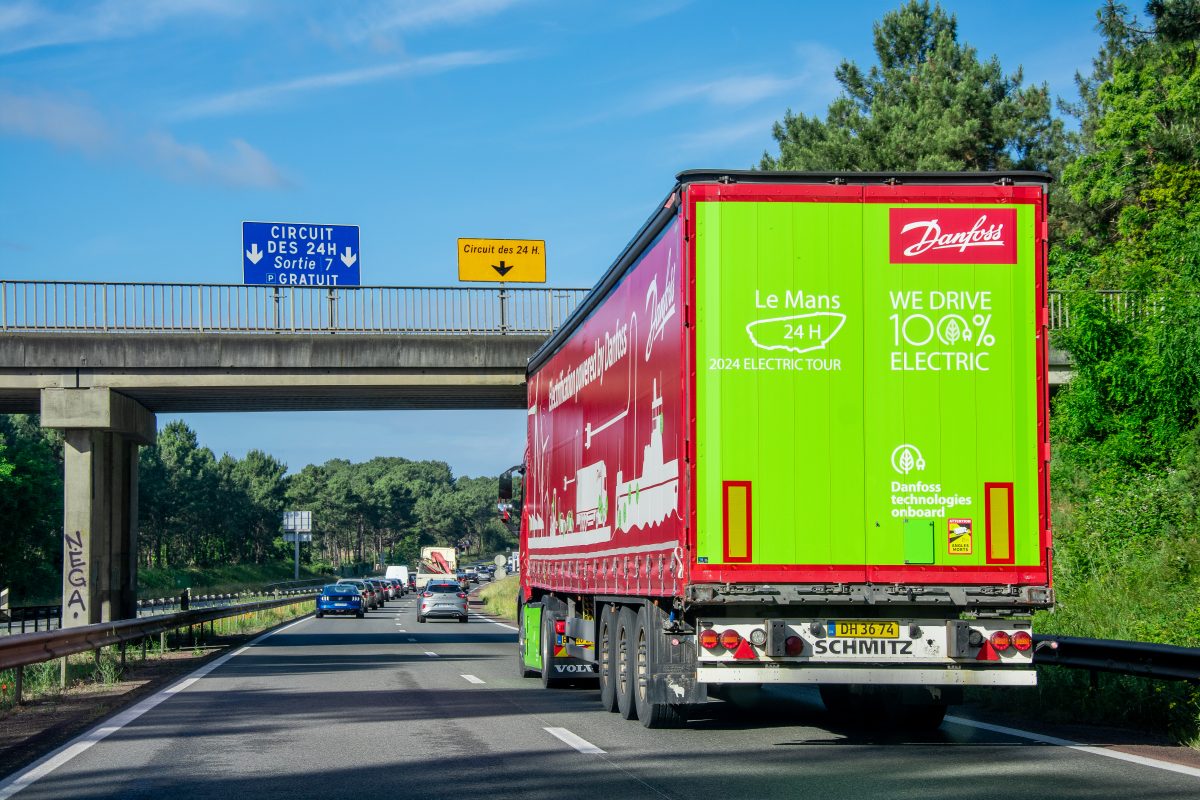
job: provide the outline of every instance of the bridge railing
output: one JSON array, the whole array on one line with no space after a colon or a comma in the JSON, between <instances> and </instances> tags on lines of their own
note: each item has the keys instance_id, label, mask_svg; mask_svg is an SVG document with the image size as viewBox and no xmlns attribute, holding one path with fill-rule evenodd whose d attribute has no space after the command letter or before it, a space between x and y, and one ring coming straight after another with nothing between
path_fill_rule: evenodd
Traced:
<instances>
[{"instance_id":1,"label":"bridge railing","mask_svg":"<svg viewBox=\"0 0 1200 800\"><path fill-rule=\"evenodd\" d=\"M557 329L587 293L587 289L527 288L403 287L318 287L215 284L120 283L1 280L0 285L0 330L61 332L310 333L369 334L548 334Z\"/></svg>"},{"instance_id":2,"label":"bridge railing","mask_svg":"<svg viewBox=\"0 0 1200 800\"><path fill-rule=\"evenodd\" d=\"M1161 297L1138 292L1131 292L1111 290L1101 290L1096 292L1105 311L1120 320L1130 321L1163 311L1163 301ZM1068 329L1071 323L1071 311L1066 295L1058 291L1049 291L1048 297L1050 331Z\"/></svg>"},{"instance_id":3,"label":"bridge railing","mask_svg":"<svg viewBox=\"0 0 1200 800\"><path fill-rule=\"evenodd\" d=\"M0 331L250 333L549 334L558 328L590 290L573 288L361 287L318 287L217 284L119 283L0 280ZM1122 319L1132 319L1162 310L1160 299L1138 293L1100 290L1101 304ZM1051 290L1048 297L1050 330L1069 328L1072 316L1065 294Z\"/></svg>"}]
</instances>

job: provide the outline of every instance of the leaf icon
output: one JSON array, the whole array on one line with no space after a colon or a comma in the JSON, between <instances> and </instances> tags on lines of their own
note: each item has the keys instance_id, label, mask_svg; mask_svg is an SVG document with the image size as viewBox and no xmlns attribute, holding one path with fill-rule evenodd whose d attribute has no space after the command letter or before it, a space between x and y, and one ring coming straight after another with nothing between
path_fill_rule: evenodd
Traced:
<instances>
[{"instance_id":1,"label":"leaf icon","mask_svg":"<svg viewBox=\"0 0 1200 800\"><path fill-rule=\"evenodd\" d=\"M944 339L947 344L953 344L959 340L962 336L962 331L957 321L951 318L945 327L944 332Z\"/></svg>"},{"instance_id":2,"label":"leaf icon","mask_svg":"<svg viewBox=\"0 0 1200 800\"><path fill-rule=\"evenodd\" d=\"M914 461L911 450L906 448L901 454L899 460L899 464L902 472L906 474L910 472L914 465Z\"/></svg>"}]
</instances>

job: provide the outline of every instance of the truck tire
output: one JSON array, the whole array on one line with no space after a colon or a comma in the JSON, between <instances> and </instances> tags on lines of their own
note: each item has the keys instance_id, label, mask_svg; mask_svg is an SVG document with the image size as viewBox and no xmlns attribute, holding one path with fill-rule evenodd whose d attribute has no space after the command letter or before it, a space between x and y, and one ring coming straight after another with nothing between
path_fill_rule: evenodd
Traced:
<instances>
[{"instance_id":1,"label":"truck tire","mask_svg":"<svg viewBox=\"0 0 1200 800\"><path fill-rule=\"evenodd\" d=\"M554 622L553 615L548 608L544 608L541 617L541 642L540 640L542 658L541 681L543 688L556 688L562 684L562 680L554 678L555 672L553 668L554 662Z\"/></svg>"},{"instance_id":2,"label":"truck tire","mask_svg":"<svg viewBox=\"0 0 1200 800\"><path fill-rule=\"evenodd\" d=\"M930 732L936 730L941 726L948 709L947 703L931 700L927 703L901 706L898 710L898 720L903 728L913 732Z\"/></svg>"},{"instance_id":3,"label":"truck tire","mask_svg":"<svg viewBox=\"0 0 1200 800\"><path fill-rule=\"evenodd\" d=\"M614 644L614 670L616 679L615 684L618 712L623 719L637 719L637 709L634 695L637 621L637 615L630 606L622 606L617 616L616 638Z\"/></svg>"},{"instance_id":4,"label":"truck tire","mask_svg":"<svg viewBox=\"0 0 1200 800\"><path fill-rule=\"evenodd\" d=\"M606 604L601 612L598 636L596 646L597 667L600 691L600 701L603 708L610 712L617 712L617 677L615 661L615 645L617 621L619 606L612 604Z\"/></svg>"},{"instance_id":5,"label":"truck tire","mask_svg":"<svg viewBox=\"0 0 1200 800\"><path fill-rule=\"evenodd\" d=\"M679 727L685 720L678 705L651 701L649 684L656 669L651 653L657 650L651 643L651 638L662 635L660 630L650 623L650 617L644 605L637 613L636 624L635 648L633 656L634 673L633 688L637 717L645 728L662 728Z\"/></svg>"}]
</instances>

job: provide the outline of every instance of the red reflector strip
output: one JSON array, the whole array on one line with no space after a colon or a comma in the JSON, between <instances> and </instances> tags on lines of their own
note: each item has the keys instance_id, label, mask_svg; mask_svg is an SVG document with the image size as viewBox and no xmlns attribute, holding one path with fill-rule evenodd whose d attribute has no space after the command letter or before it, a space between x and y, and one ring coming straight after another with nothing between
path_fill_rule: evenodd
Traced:
<instances>
[{"instance_id":1,"label":"red reflector strip","mask_svg":"<svg viewBox=\"0 0 1200 800\"><path fill-rule=\"evenodd\" d=\"M1014 485L1010 483L985 483L985 520L986 562L990 564L1015 564L1015 526Z\"/></svg>"},{"instance_id":2,"label":"red reflector strip","mask_svg":"<svg viewBox=\"0 0 1200 800\"><path fill-rule=\"evenodd\" d=\"M747 481L724 481L723 489L723 557L726 562L747 562L752 560L752 510L751 483Z\"/></svg>"}]
</instances>

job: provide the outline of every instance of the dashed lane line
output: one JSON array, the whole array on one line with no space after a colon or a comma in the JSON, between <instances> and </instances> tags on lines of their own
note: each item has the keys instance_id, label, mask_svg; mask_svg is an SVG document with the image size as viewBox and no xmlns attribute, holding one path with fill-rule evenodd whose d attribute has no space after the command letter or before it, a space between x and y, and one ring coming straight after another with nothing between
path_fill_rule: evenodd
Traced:
<instances>
[{"instance_id":1,"label":"dashed lane line","mask_svg":"<svg viewBox=\"0 0 1200 800\"><path fill-rule=\"evenodd\" d=\"M470 683L475 684L486 684L483 680L474 675L466 674L462 674L461 676Z\"/></svg>"},{"instance_id":2,"label":"dashed lane line","mask_svg":"<svg viewBox=\"0 0 1200 800\"><path fill-rule=\"evenodd\" d=\"M557 727L543 727L545 731L572 747L579 752L585 754L604 754L607 752L594 745L565 728Z\"/></svg>"},{"instance_id":3,"label":"dashed lane line","mask_svg":"<svg viewBox=\"0 0 1200 800\"><path fill-rule=\"evenodd\" d=\"M434 652L429 651L425 651L425 655L429 657L438 657L438 654Z\"/></svg>"}]
</instances>

